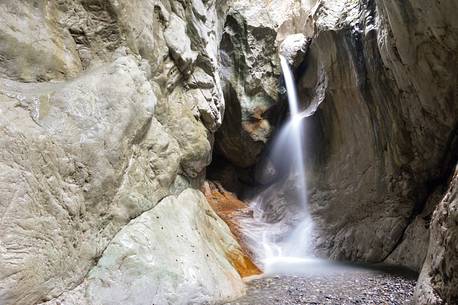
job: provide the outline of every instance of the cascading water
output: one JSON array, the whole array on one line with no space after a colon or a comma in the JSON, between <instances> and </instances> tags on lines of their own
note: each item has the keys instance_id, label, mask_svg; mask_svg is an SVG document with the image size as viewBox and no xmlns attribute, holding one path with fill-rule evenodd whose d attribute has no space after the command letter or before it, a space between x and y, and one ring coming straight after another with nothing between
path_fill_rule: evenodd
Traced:
<instances>
[{"instance_id":1,"label":"cascading water","mask_svg":"<svg viewBox=\"0 0 458 305\"><path fill-rule=\"evenodd\" d=\"M299 264L312 260L311 245L311 240L313 225L308 209L306 171L304 161L303 138L304 118L314 113L316 107L310 107L301 113L293 75L287 60L282 55L280 57L289 103L290 117L273 142L273 146L269 158L273 164L287 167L288 175L286 179L294 181L293 196L296 202L278 203L271 203L273 195L279 187L275 184L258 195L251 205L253 212L253 218L241 220L242 226L248 238L248 242L266 273L288 272L287 268L295 268Z\"/></svg>"}]
</instances>

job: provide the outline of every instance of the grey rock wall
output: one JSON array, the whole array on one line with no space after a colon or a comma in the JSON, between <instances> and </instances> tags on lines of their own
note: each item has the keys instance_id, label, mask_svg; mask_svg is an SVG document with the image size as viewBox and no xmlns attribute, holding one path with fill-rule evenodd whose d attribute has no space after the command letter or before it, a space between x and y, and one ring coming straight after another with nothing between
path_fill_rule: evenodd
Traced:
<instances>
[{"instance_id":1,"label":"grey rock wall","mask_svg":"<svg viewBox=\"0 0 458 305\"><path fill-rule=\"evenodd\" d=\"M325 96L314 117L308 120L310 191L311 208L316 224L316 240L317 252L335 259L378 262L382 261L406 266L421 273L416 292L416 304L456 304L456 288L457 270L454 204L454 177L451 181L448 192L446 182L456 162L458 114L457 93L457 63L458 24L452 13L458 7L454 1L409 1L401 3L390 1L321 1L313 10L311 23L315 30L305 63L306 72L299 75L300 97L310 104Z\"/></svg>"},{"instance_id":2,"label":"grey rock wall","mask_svg":"<svg viewBox=\"0 0 458 305\"><path fill-rule=\"evenodd\" d=\"M458 10L455 1L384 1L374 0L302 1L100 0L22 1L4 0L0 5L0 264L0 304L82 304L108 304L110 295L122 288L129 293L115 296L119 304L143 304L153 288L161 292L157 303L186 302L186 295L195 295L196 302L221 300L242 294L244 286L225 254L238 246L223 223L210 210L198 190L212 159L213 147L237 168L249 168L258 164L266 144L274 132L274 122L282 114L280 102L278 47L292 33L308 46L307 54L294 57L300 100L318 107L316 114L307 120L308 166L311 211L315 220L317 253L336 259L399 263L422 272L416 298L420 304L454 302L456 272L454 204L454 180L442 201L446 179L455 163L458 108L456 101L458 25L454 13ZM172 230L163 230L155 220L170 214L178 217L167 221L186 233L189 243L177 243ZM212 258L202 262L186 247L200 242ZM277 194L282 206L288 203L287 195L294 182L288 179ZM144 276L162 279L149 285ZM207 262L220 271L204 269ZM163 251L173 249L167 257Z\"/></svg>"},{"instance_id":3,"label":"grey rock wall","mask_svg":"<svg viewBox=\"0 0 458 305\"><path fill-rule=\"evenodd\" d=\"M173 302L172 297L182 303L193 290L201 301L214 301L240 295L243 291L243 283L225 253L239 247L217 216L209 213L208 205L199 192L185 189L198 187L205 176L205 168L211 161L214 133L221 124L224 111L224 102L218 69L218 44L226 7L213 1L158 1L64 0L60 1L3 1L0 6L0 157L0 304L35 304L68 295L63 304L81 304L83 294L89 303L109 303L108 295L123 287L132 291L115 300L121 304L143 304L138 295L150 293L155 289L162 291L158 304ZM181 223L171 224L189 232L195 227L202 228L188 236L190 244L204 244L212 259L193 261L196 254L171 233L177 228L163 232L156 228L160 223L153 215L176 217L181 207ZM129 278L142 268L163 278L154 283L130 287ZM95 273L105 289L98 294L87 281ZM123 257L136 252L140 257L130 265L123 265ZM141 245L154 248L149 258L142 258ZM173 285L186 285L177 295ZM194 282L192 272L198 272L200 279ZM174 247L174 251L166 254L163 250ZM203 271L210 262L213 270ZM138 236L125 231L141 231ZM115 277L118 268L125 271ZM207 284L207 290L198 291Z\"/></svg>"},{"instance_id":4,"label":"grey rock wall","mask_svg":"<svg viewBox=\"0 0 458 305\"><path fill-rule=\"evenodd\" d=\"M278 44L277 40L279 28L283 23L290 19L301 6L295 1L273 1L257 0L252 2L242 1L233 1L224 22L224 29L220 44L221 70L223 90L226 103L226 110L223 123L216 136L216 148L219 154L238 167L247 168L254 165L260 160L261 154L266 144L272 135L281 110L279 102L281 88L279 84L280 76L280 64L278 56Z\"/></svg>"},{"instance_id":5,"label":"grey rock wall","mask_svg":"<svg viewBox=\"0 0 458 305\"><path fill-rule=\"evenodd\" d=\"M422 269L420 275L415 292L415 302L422 305L431 304L457 304L458 300L458 246L457 242L458 238L458 172L456 169L451 179L448 190L436 208L432 217L430 233L431 235L428 246L426 259Z\"/></svg>"},{"instance_id":6,"label":"grey rock wall","mask_svg":"<svg viewBox=\"0 0 458 305\"><path fill-rule=\"evenodd\" d=\"M416 214L421 211L436 181L446 178L446 170L451 167L449 155L455 153L451 146L458 120L458 105L456 101L456 59L457 23L449 13L456 5L451 1L438 3L418 2L409 5L374 1L321 1L313 15L316 32L306 62L308 68L299 81L301 96L310 101L322 92L315 90L322 79L326 79L325 98L311 123L316 134L313 144L310 199L320 235L317 246L332 258L369 261L383 261L399 243L406 228Z\"/></svg>"}]
</instances>

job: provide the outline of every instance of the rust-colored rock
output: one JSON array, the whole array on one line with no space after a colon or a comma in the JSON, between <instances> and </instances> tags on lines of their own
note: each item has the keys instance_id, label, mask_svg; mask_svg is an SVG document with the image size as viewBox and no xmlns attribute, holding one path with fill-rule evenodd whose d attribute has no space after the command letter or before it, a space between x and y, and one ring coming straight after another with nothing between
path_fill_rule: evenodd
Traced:
<instances>
[{"instance_id":1,"label":"rust-colored rock","mask_svg":"<svg viewBox=\"0 0 458 305\"><path fill-rule=\"evenodd\" d=\"M214 210L226 223L242 247L242 251L229 251L226 253L227 257L238 271L241 276L244 277L261 274L262 272L255 264L252 259L252 255L246 246L240 226L237 220L239 218L251 214L251 211L245 203L238 199L236 195L225 190L221 185L216 182L212 182L208 181L203 185L202 190L211 206Z\"/></svg>"}]
</instances>

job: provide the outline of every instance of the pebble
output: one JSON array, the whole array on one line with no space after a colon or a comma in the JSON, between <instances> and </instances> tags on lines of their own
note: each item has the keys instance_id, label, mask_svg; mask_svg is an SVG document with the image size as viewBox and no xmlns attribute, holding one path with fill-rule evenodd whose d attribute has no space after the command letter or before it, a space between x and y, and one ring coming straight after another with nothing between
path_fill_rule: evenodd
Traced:
<instances>
[{"instance_id":1,"label":"pebble","mask_svg":"<svg viewBox=\"0 0 458 305\"><path fill-rule=\"evenodd\" d=\"M416 279L397 274L392 274L374 270L361 270L357 269L322 275L288 276L277 276L255 279L248 283L247 295L225 305L310 305L314 304L337 305L350 305L359 304L376 305L380 304L401 305L411 303Z\"/></svg>"}]
</instances>

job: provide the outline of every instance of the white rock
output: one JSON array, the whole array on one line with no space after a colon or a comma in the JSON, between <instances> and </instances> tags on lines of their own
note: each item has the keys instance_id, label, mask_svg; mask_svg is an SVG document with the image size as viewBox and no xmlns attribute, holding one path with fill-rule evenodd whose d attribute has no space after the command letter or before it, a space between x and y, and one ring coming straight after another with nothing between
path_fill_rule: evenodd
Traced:
<instances>
[{"instance_id":1,"label":"white rock","mask_svg":"<svg viewBox=\"0 0 458 305\"><path fill-rule=\"evenodd\" d=\"M189 38L186 33L186 23L180 18L176 14L171 14L168 26L164 32L164 37L169 48L174 58L177 63L179 70L183 73L188 74L191 69L192 64L194 63L197 58L197 52L191 50L191 42Z\"/></svg>"},{"instance_id":2,"label":"white rock","mask_svg":"<svg viewBox=\"0 0 458 305\"><path fill-rule=\"evenodd\" d=\"M96 267L90 272L84 284L73 292L66 293L58 299L45 304L78 305L82 304L93 305L165 305L169 304L180 305L222 302L244 294L244 285L239 275L226 257L228 252L240 249L226 225L213 211L201 192L191 189L187 189L177 197L171 196L164 199L151 211L146 212L123 228L116 236L104 252Z\"/></svg>"},{"instance_id":3,"label":"white rock","mask_svg":"<svg viewBox=\"0 0 458 305\"><path fill-rule=\"evenodd\" d=\"M299 34L295 34L287 36L280 46L280 54L286 58L290 65L297 67L302 61L307 51L308 46L310 42L305 36L304 34L300 33Z\"/></svg>"}]
</instances>

